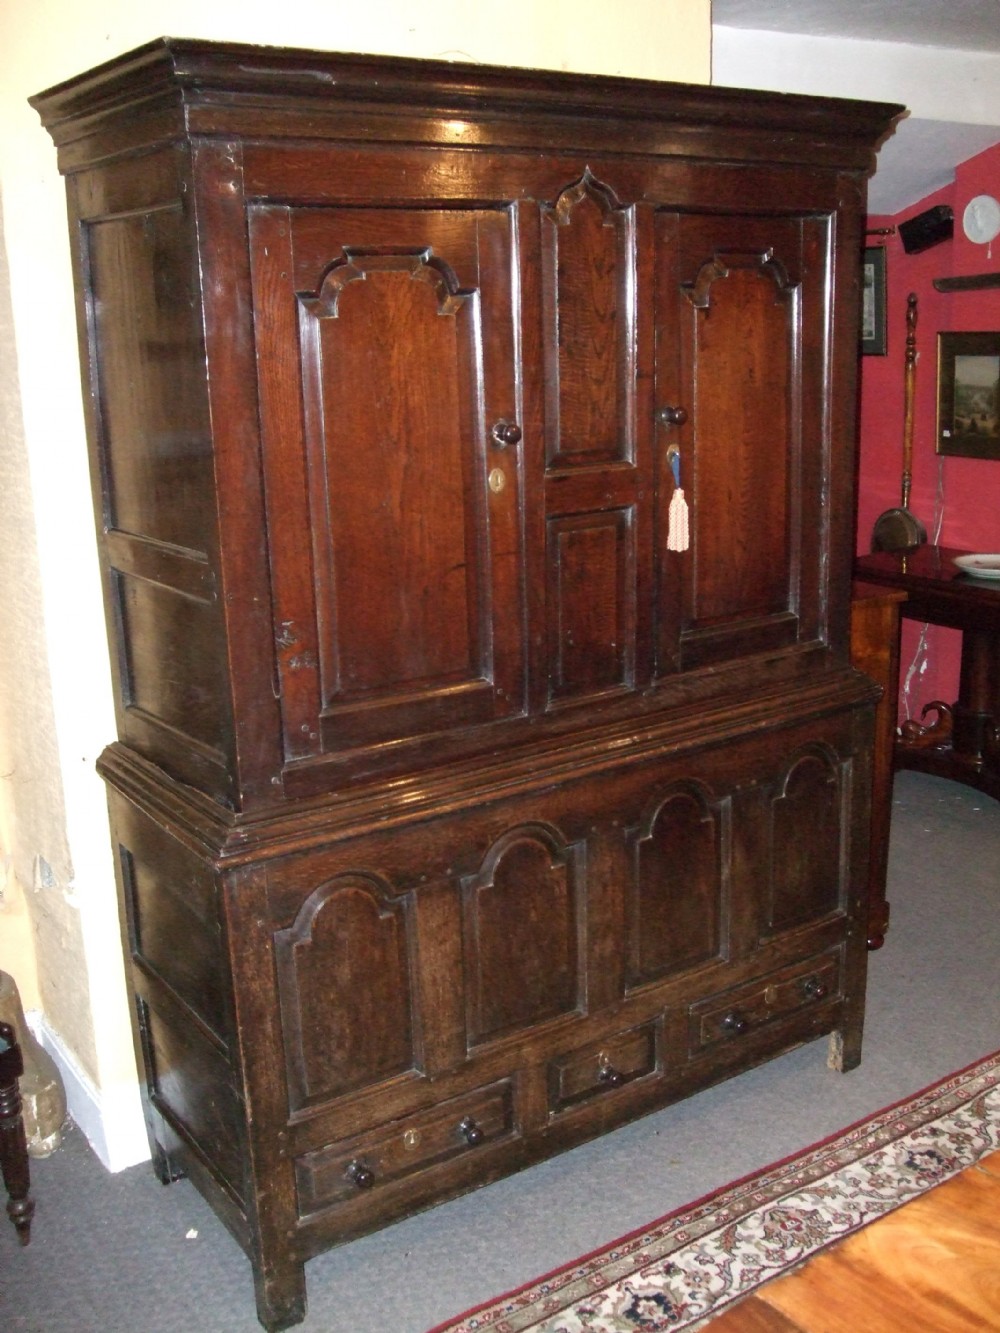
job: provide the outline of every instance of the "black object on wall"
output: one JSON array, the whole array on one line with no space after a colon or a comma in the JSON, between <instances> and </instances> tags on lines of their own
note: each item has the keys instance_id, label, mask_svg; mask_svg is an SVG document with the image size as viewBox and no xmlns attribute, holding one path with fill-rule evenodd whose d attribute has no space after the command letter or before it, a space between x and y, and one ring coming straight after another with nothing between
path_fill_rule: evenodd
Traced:
<instances>
[{"instance_id":1,"label":"black object on wall","mask_svg":"<svg viewBox=\"0 0 1000 1333\"><path fill-rule=\"evenodd\" d=\"M919 253L939 243L952 238L954 229L953 212L951 206L939 205L928 209L898 225L898 233L902 241L905 252L909 254Z\"/></svg>"}]
</instances>

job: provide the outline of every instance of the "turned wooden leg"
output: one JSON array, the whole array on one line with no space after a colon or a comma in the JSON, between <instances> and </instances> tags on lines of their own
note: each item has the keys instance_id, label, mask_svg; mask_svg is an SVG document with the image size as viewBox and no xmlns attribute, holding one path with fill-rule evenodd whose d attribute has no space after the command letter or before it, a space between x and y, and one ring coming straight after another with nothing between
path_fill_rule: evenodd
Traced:
<instances>
[{"instance_id":1,"label":"turned wooden leg","mask_svg":"<svg viewBox=\"0 0 1000 1333\"><path fill-rule=\"evenodd\" d=\"M989 746L995 723L994 713L1000 679L1000 659L996 636L988 632L967 628L963 631L960 672L959 697L954 706L953 737L954 752L979 764Z\"/></svg>"},{"instance_id":2,"label":"turned wooden leg","mask_svg":"<svg viewBox=\"0 0 1000 1333\"><path fill-rule=\"evenodd\" d=\"M23 1075L23 1059L12 1025L0 1023L0 1168L8 1195L7 1212L16 1229L20 1243L26 1246L30 1239L30 1225L35 1206L29 1195L30 1182L29 1163L18 1080Z\"/></svg>"}]
</instances>

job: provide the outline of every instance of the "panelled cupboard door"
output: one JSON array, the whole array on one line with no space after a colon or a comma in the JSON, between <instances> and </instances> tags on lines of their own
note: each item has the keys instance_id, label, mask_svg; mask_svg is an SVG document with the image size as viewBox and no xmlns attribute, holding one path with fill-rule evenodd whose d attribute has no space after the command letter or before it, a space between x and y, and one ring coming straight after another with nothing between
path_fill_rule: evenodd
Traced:
<instances>
[{"instance_id":1,"label":"panelled cupboard door","mask_svg":"<svg viewBox=\"0 0 1000 1333\"><path fill-rule=\"evenodd\" d=\"M539 373L544 384L544 579L547 671L533 682L532 701L552 710L619 695L648 680L652 539L650 431L650 383L651 323L647 272L649 210L638 207L588 170L539 208L542 331Z\"/></svg>"},{"instance_id":2,"label":"panelled cupboard door","mask_svg":"<svg viewBox=\"0 0 1000 1333\"><path fill-rule=\"evenodd\" d=\"M254 306L275 636L287 760L494 720L522 709L523 671L517 429L514 394L511 218L505 208L297 208L259 205L250 214Z\"/></svg>"},{"instance_id":3,"label":"panelled cupboard door","mask_svg":"<svg viewBox=\"0 0 1000 1333\"><path fill-rule=\"evenodd\" d=\"M822 406L827 363L829 218L682 212L629 197L612 175L601 179L588 171L539 208L544 410L545 522L546 708L555 709L644 688L682 672L760 653L780 652L822 638L821 589L827 518L823 506L827 421ZM670 504L678 488L685 494L688 532L682 535Z\"/></svg>"},{"instance_id":4,"label":"panelled cupboard door","mask_svg":"<svg viewBox=\"0 0 1000 1333\"><path fill-rule=\"evenodd\" d=\"M823 393L828 355L826 344L829 221L822 217L716 215L659 211L656 220L656 452L659 502L657 548L657 671L661 676L758 652L785 649L820 637L821 581L828 520L822 504L826 448ZM685 550L671 549L668 515L676 467L688 509L689 539Z\"/></svg>"},{"instance_id":5,"label":"panelled cupboard door","mask_svg":"<svg viewBox=\"0 0 1000 1333\"><path fill-rule=\"evenodd\" d=\"M532 205L250 207L253 290L278 683L288 761L347 751L620 696L686 671L762 652L776 653L821 638L826 418L821 406L827 362L828 218L681 212L641 199L587 170ZM689 540L679 543L670 510L679 477L688 508ZM522 421L518 374L538 406Z\"/></svg>"}]
</instances>

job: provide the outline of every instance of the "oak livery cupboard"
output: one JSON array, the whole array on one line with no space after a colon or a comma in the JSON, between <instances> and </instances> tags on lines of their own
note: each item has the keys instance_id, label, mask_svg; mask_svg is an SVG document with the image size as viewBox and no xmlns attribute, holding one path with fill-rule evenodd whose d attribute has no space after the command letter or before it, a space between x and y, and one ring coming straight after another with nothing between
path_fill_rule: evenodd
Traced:
<instances>
[{"instance_id":1,"label":"oak livery cupboard","mask_svg":"<svg viewBox=\"0 0 1000 1333\"><path fill-rule=\"evenodd\" d=\"M109 791L154 1157L164 1179L187 1172L251 1256L262 1323L277 1330L304 1315L304 1261L323 1248L502 1175L825 1032L837 1066L859 1061L863 1016L873 687L848 662L859 261L866 175L896 107L484 67L163 39L32 99L57 145L68 192L93 478L120 729L99 763Z\"/></svg>"}]
</instances>

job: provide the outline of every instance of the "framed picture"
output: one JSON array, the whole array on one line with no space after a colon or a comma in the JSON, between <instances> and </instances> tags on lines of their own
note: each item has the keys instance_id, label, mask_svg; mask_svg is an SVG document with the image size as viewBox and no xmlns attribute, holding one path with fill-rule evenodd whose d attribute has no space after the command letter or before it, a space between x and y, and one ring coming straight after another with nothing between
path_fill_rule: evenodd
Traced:
<instances>
[{"instance_id":1,"label":"framed picture","mask_svg":"<svg viewBox=\"0 0 1000 1333\"><path fill-rule=\"evenodd\" d=\"M981 332L969 333L949 332L938 334L938 395L937 450L939 454L994 459L1000 458L1000 332Z\"/></svg>"},{"instance_id":2,"label":"framed picture","mask_svg":"<svg viewBox=\"0 0 1000 1333\"><path fill-rule=\"evenodd\" d=\"M884 246L865 247L862 268L862 299L860 339L862 353L870 355L886 355L886 250Z\"/></svg>"}]
</instances>

